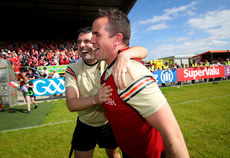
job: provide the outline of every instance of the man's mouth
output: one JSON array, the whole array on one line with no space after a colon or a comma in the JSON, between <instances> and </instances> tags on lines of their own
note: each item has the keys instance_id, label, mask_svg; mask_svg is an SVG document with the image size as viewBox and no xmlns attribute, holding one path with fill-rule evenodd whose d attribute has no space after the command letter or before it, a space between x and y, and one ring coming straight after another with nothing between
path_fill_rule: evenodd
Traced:
<instances>
[{"instance_id":1,"label":"man's mouth","mask_svg":"<svg viewBox=\"0 0 230 158\"><path fill-rule=\"evenodd\" d=\"M82 54L86 54L90 52L87 51L82 51Z\"/></svg>"}]
</instances>

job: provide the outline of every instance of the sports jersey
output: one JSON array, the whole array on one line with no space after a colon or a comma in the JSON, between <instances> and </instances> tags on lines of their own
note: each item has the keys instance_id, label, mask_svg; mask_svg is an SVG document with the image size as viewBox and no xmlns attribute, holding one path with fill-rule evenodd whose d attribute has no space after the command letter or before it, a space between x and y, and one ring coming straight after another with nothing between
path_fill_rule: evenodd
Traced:
<instances>
[{"instance_id":1,"label":"sports jersey","mask_svg":"<svg viewBox=\"0 0 230 158\"><path fill-rule=\"evenodd\" d=\"M111 65L107 67L101 78L101 83L106 83L106 85L110 85L113 90L112 95L107 102L102 105L104 105L105 113L112 128L118 145L124 153L130 157L135 158L145 157L146 158L159 158L164 148L162 138L159 132L150 125L144 118L153 114L156 112L165 104L166 100L156 83L151 72L144 66L140 62L132 61L131 66L132 72L134 73L135 81L132 80L128 73L126 73L126 81L129 85L124 90L120 90L116 88L112 74L112 68L114 61Z\"/></svg>"},{"instance_id":2,"label":"sports jersey","mask_svg":"<svg viewBox=\"0 0 230 158\"><path fill-rule=\"evenodd\" d=\"M79 93L79 98L85 98L90 96L95 95L100 87L100 77L103 72L105 69L105 62L98 62L92 65L87 64L83 61L79 61L81 62L71 64L66 68L65 85L67 87L72 87L76 89ZM107 123L108 122L106 117L104 113L104 110L102 105L97 105L90 108L84 110L78 111L78 114L80 121L88 125L90 125L96 127L101 126Z\"/></svg>"},{"instance_id":3,"label":"sports jersey","mask_svg":"<svg viewBox=\"0 0 230 158\"><path fill-rule=\"evenodd\" d=\"M26 84L27 84L28 80L28 79L25 74L26 73L19 73L17 76L18 81L20 81L20 86L22 86Z\"/></svg>"}]
</instances>

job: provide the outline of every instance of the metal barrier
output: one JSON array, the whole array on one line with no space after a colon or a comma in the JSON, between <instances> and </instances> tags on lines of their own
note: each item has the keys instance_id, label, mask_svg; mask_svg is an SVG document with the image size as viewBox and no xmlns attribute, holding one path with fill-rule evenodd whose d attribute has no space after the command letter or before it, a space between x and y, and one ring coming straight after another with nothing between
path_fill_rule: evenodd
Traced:
<instances>
[{"instance_id":1,"label":"metal barrier","mask_svg":"<svg viewBox=\"0 0 230 158\"><path fill-rule=\"evenodd\" d=\"M0 104L5 105L9 105L11 107L18 104L18 93L17 89L14 88L8 85L8 83L12 81L16 81L16 78L14 70L10 63L3 59L0 59Z\"/></svg>"}]
</instances>

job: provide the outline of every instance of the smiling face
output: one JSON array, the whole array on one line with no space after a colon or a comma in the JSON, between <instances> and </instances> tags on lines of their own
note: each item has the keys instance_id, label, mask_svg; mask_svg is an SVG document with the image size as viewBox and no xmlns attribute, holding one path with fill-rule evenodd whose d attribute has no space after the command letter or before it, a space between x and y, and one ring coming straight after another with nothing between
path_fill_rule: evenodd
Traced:
<instances>
[{"instance_id":1,"label":"smiling face","mask_svg":"<svg viewBox=\"0 0 230 158\"><path fill-rule=\"evenodd\" d=\"M93 23L93 29L92 27L93 32L93 36L90 42L92 43L95 49L95 53L94 55L96 60L105 60L107 64L110 64L113 60L115 55L116 58L116 53L115 36L111 37L107 29L108 25L109 25L107 17L97 18Z\"/></svg>"},{"instance_id":2,"label":"smiling face","mask_svg":"<svg viewBox=\"0 0 230 158\"><path fill-rule=\"evenodd\" d=\"M90 41L92 37L93 36L91 32L89 33L81 33L79 34L77 42L78 50L81 56L86 63L90 64L94 64L97 60L94 59L94 51L93 44L90 43Z\"/></svg>"}]
</instances>

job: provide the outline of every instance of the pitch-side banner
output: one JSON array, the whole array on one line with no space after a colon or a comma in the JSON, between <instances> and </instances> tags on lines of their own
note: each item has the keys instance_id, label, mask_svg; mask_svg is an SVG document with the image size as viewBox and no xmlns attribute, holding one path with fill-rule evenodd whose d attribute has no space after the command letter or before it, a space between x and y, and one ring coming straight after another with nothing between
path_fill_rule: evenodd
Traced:
<instances>
[{"instance_id":1,"label":"pitch-side banner","mask_svg":"<svg viewBox=\"0 0 230 158\"><path fill-rule=\"evenodd\" d=\"M163 83L176 82L177 80L177 73L176 69L170 69L169 71L163 70L158 70L153 73L154 78L157 80L157 83Z\"/></svg>"},{"instance_id":2,"label":"pitch-side banner","mask_svg":"<svg viewBox=\"0 0 230 158\"><path fill-rule=\"evenodd\" d=\"M44 96L56 94L60 94L65 93L64 79L66 78L49 78L51 79L47 78L49 79L37 79L32 81L34 86L33 91L34 89L34 96Z\"/></svg>"},{"instance_id":3,"label":"pitch-side banner","mask_svg":"<svg viewBox=\"0 0 230 158\"><path fill-rule=\"evenodd\" d=\"M68 65L57 65L53 66L40 66L36 68L41 71L44 70L44 67L48 68L46 69L51 73L53 73L54 68L55 69L57 73L65 73L66 69L67 69Z\"/></svg>"},{"instance_id":4,"label":"pitch-side banner","mask_svg":"<svg viewBox=\"0 0 230 158\"><path fill-rule=\"evenodd\" d=\"M230 66L225 66L225 76L230 76Z\"/></svg>"},{"instance_id":5,"label":"pitch-side banner","mask_svg":"<svg viewBox=\"0 0 230 158\"><path fill-rule=\"evenodd\" d=\"M223 77L224 75L224 66L215 66L213 67L197 68L180 69L177 69L177 77L178 81L194 80L201 79L210 78L214 78Z\"/></svg>"}]
</instances>

